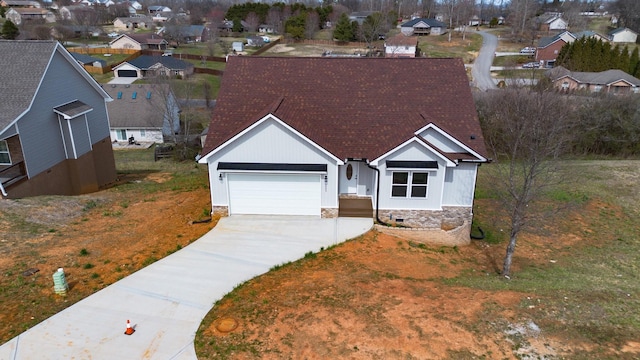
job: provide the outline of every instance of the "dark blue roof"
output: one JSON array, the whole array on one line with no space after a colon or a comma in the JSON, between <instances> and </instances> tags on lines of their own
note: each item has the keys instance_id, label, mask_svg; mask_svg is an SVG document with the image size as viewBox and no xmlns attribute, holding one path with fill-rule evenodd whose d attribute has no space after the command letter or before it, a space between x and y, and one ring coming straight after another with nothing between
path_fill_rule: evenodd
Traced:
<instances>
[{"instance_id":1,"label":"dark blue roof","mask_svg":"<svg viewBox=\"0 0 640 360\"><path fill-rule=\"evenodd\" d=\"M169 56L158 56L142 55L132 60L128 61L129 64L140 69L147 69L156 64L160 63L167 68L174 70L183 70L193 65L185 61Z\"/></svg>"},{"instance_id":2,"label":"dark blue roof","mask_svg":"<svg viewBox=\"0 0 640 360\"><path fill-rule=\"evenodd\" d=\"M87 64L91 64L95 62L99 62L104 66L102 67L106 66L106 61L101 59L95 58L85 54L76 53L74 52L70 52L71 55L80 63L84 65Z\"/></svg>"},{"instance_id":3,"label":"dark blue roof","mask_svg":"<svg viewBox=\"0 0 640 360\"><path fill-rule=\"evenodd\" d=\"M412 27L417 24L417 23L422 22L426 23L428 26L433 27L446 27L447 25L435 19L423 18L417 18L412 20L411 20L402 24L401 27Z\"/></svg>"}]
</instances>

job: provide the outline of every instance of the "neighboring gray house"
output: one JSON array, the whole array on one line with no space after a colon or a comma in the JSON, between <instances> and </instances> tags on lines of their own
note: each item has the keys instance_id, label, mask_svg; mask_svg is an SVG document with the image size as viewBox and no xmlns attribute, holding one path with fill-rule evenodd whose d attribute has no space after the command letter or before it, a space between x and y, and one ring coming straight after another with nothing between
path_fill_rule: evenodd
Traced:
<instances>
[{"instance_id":1,"label":"neighboring gray house","mask_svg":"<svg viewBox=\"0 0 640 360\"><path fill-rule=\"evenodd\" d=\"M110 134L112 142L127 142L131 137L137 142L146 142L163 143L165 139L180 131L179 113L180 111L176 98L168 85L154 84L127 85L106 84L102 86L114 100L107 105L110 122Z\"/></svg>"},{"instance_id":2,"label":"neighboring gray house","mask_svg":"<svg viewBox=\"0 0 640 360\"><path fill-rule=\"evenodd\" d=\"M72 52L70 52L70 53L79 64L84 65L88 65L96 67L105 67L107 63L105 60L100 59L89 56L89 55Z\"/></svg>"},{"instance_id":3,"label":"neighboring gray house","mask_svg":"<svg viewBox=\"0 0 640 360\"><path fill-rule=\"evenodd\" d=\"M401 32L406 36L419 35L441 35L445 33L447 28L446 24L434 19L420 18L416 18L400 25Z\"/></svg>"},{"instance_id":4,"label":"neighboring gray house","mask_svg":"<svg viewBox=\"0 0 640 360\"><path fill-rule=\"evenodd\" d=\"M468 243L477 170L480 164L488 161L483 136L462 59L415 58L401 59L378 58L266 57L235 56L228 59L200 162L208 165L212 207L212 212L227 215L257 214L268 215L299 215L321 217L353 216L358 202L358 216L373 217L385 222L420 228L448 231L454 229L460 240ZM247 74L251 74L251 86L247 86ZM380 87L371 87L372 83L385 83Z\"/></svg>"},{"instance_id":5,"label":"neighboring gray house","mask_svg":"<svg viewBox=\"0 0 640 360\"><path fill-rule=\"evenodd\" d=\"M185 78L194 73L194 65L188 62L169 56L160 56L142 55L128 62L124 62L113 68L115 77L135 77L140 78L160 76L178 77Z\"/></svg>"},{"instance_id":6,"label":"neighboring gray house","mask_svg":"<svg viewBox=\"0 0 640 360\"><path fill-rule=\"evenodd\" d=\"M3 197L15 198L49 194L71 195L93 192L115 181L116 176L114 159L109 136L109 121L105 104L112 99L95 81L61 44L53 41L14 41L0 40L0 77L2 81L0 88L0 166L0 191Z\"/></svg>"}]
</instances>

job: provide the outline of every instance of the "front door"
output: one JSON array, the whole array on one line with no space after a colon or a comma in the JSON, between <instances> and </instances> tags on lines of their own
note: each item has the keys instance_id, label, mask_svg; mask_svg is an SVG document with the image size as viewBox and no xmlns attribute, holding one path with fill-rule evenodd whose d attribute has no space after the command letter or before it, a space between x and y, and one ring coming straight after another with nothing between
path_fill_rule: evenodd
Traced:
<instances>
[{"instance_id":1,"label":"front door","mask_svg":"<svg viewBox=\"0 0 640 360\"><path fill-rule=\"evenodd\" d=\"M347 188L347 194L357 194L358 175L359 163L355 162L348 162L345 168L344 175L344 179L342 179L346 182Z\"/></svg>"}]
</instances>

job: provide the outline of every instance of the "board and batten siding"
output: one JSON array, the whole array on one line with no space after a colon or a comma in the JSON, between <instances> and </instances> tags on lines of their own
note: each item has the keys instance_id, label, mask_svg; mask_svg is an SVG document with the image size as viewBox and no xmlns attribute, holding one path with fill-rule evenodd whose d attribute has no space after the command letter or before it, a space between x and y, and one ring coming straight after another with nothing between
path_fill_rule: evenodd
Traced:
<instances>
[{"instance_id":1,"label":"board and batten siding","mask_svg":"<svg viewBox=\"0 0 640 360\"><path fill-rule=\"evenodd\" d=\"M50 168L66 159L58 117L54 112L53 108L73 101L77 99L92 107L93 111L86 114L91 140L95 143L109 136L109 128L105 100L64 56L56 51L52 59L49 67L35 96L31 109L18 121L17 126L25 158L29 160L26 164L28 175L32 177ZM75 120L84 122L84 115ZM86 123L84 129L85 137L87 133Z\"/></svg>"},{"instance_id":2,"label":"board and batten siding","mask_svg":"<svg viewBox=\"0 0 640 360\"><path fill-rule=\"evenodd\" d=\"M216 169L219 162L281 163L300 164L327 164L327 183L324 182L324 174L317 174L322 177L321 186L321 208L337 208L337 166L335 160L331 158L292 132L277 121L269 119L261 123L209 158L208 163L210 186L213 206L229 206L226 178L223 174L223 180L219 179L220 172Z\"/></svg>"},{"instance_id":3,"label":"board and batten siding","mask_svg":"<svg viewBox=\"0 0 640 360\"><path fill-rule=\"evenodd\" d=\"M380 162L380 190L379 209L385 209L440 210L442 205L442 197L445 173L445 162L426 148L413 142L391 154ZM429 173L428 179L427 194L427 198L399 198L391 196L392 182L392 173L395 171L403 171L399 169L387 169L385 161L438 161L438 169L414 169L421 172L425 171Z\"/></svg>"},{"instance_id":4,"label":"board and batten siding","mask_svg":"<svg viewBox=\"0 0 640 360\"><path fill-rule=\"evenodd\" d=\"M459 166L446 168L442 206L472 206L473 202L478 164L474 163L461 163L457 165Z\"/></svg>"},{"instance_id":5,"label":"board and batten siding","mask_svg":"<svg viewBox=\"0 0 640 360\"><path fill-rule=\"evenodd\" d=\"M426 131L421 132L419 135L432 144L436 147L444 152L466 152L466 150L461 147L439 132L433 129L426 129Z\"/></svg>"}]
</instances>

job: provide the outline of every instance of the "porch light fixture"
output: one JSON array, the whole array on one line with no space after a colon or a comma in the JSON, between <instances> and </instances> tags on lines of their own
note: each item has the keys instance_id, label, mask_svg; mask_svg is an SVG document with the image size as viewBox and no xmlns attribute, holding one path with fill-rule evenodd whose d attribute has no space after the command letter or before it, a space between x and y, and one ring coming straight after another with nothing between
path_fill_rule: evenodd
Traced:
<instances>
[{"instance_id":1,"label":"porch light fixture","mask_svg":"<svg viewBox=\"0 0 640 360\"><path fill-rule=\"evenodd\" d=\"M219 180L222 181L223 179L223 174L221 173L219 173Z\"/></svg>"}]
</instances>

